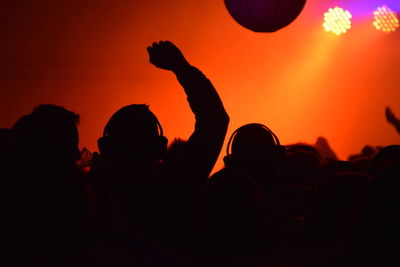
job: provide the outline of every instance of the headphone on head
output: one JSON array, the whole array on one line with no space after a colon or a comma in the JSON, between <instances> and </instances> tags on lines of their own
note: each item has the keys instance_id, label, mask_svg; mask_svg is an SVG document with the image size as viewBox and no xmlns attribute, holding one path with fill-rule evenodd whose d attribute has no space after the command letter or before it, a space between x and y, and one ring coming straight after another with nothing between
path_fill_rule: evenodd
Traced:
<instances>
[{"instance_id":1,"label":"headphone on head","mask_svg":"<svg viewBox=\"0 0 400 267\"><path fill-rule=\"evenodd\" d=\"M282 161L286 156L286 150L285 146L281 145L281 144L278 138L271 129L264 125L259 123L251 123L242 126L235 130L232 134L228 142L226 150L226 155L223 159L226 167L231 167L240 165L240 161L241 161L238 156L233 154L232 151L232 144L234 140L238 133L249 127L253 127L261 129L267 132L273 138L274 146L273 153L273 157L277 159L278 163Z\"/></svg>"},{"instance_id":2,"label":"headphone on head","mask_svg":"<svg viewBox=\"0 0 400 267\"><path fill-rule=\"evenodd\" d=\"M158 135L151 141L146 151L150 152L147 154L152 156L155 160L159 160L163 159L165 155L167 150L168 140L163 134L163 129L161 124L158 119L154 116L158 131ZM109 135L110 120L106 125L103 131L103 136L98 139L98 145L101 157L105 159L109 159L113 154L113 149L114 151L112 139Z\"/></svg>"}]
</instances>

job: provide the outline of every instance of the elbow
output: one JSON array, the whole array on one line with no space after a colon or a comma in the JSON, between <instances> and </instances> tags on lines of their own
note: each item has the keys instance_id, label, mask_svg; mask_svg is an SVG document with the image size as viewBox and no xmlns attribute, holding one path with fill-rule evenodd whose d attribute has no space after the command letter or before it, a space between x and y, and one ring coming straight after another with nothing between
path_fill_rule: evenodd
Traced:
<instances>
[{"instance_id":1,"label":"elbow","mask_svg":"<svg viewBox=\"0 0 400 267\"><path fill-rule=\"evenodd\" d=\"M221 119L220 123L226 127L227 129L230 121L230 118L227 112L224 110L223 114L221 114Z\"/></svg>"},{"instance_id":2,"label":"elbow","mask_svg":"<svg viewBox=\"0 0 400 267\"><path fill-rule=\"evenodd\" d=\"M225 121L226 126L228 126L230 121L230 119L229 115L225 112L224 123Z\"/></svg>"}]
</instances>

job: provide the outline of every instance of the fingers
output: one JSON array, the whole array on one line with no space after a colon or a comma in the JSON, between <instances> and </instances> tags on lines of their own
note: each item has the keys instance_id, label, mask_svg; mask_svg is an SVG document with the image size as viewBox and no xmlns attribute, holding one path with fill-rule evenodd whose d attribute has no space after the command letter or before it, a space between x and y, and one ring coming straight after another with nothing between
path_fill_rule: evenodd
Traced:
<instances>
[{"instance_id":1,"label":"fingers","mask_svg":"<svg viewBox=\"0 0 400 267\"><path fill-rule=\"evenodd\" d=\"M159 45L157 42L153 42L152 44L152 48L157 49Z\"/></svg>"},{"instance_id":2,"label":"fingers","mask_svg":"<svg viewBox=\"0 0 400 267\"><path fill-rule=\"evenodd\" d=\"M175 47L175 46L172 42L163 40L162 40L158 42L153 42L151 46L150 47L154 49L157 49L161 47Z\"/></svg>"},{"instance_id":3,"label":"fingers","mask_svg":"<svg viewBox=\"0 0 400 267\"><path fill-rule=\"evenodd\" d=\"M387 106L386 111L387 116L391 116L394 117L394 114L390 107L388 107Z\"/></svg>"},{"instance_id":4,"label":"fingers","mask_svg":"<svg viewBox=\"0 0 400 267\"><path fill-rule=\"evenodd\" d=\"M386 107L385 112L386 116L390 116L390 115L392 112L390 108L391 107Z\"/></svg>"},{"instance_id":5,"label":"fingers","mask_svg":"<svg viewBox=\"0 0 400 267\"><path fill-rule=\"evenodd\" d=\"M177 69L178 66L188 65L187 61L183 56L181 52L171 41L162 40L157 42L153 42L147 49L149 55L149 59L150 63L151 63L157 67L164 69L170 70Z\"/></svg>"}]
</instances>

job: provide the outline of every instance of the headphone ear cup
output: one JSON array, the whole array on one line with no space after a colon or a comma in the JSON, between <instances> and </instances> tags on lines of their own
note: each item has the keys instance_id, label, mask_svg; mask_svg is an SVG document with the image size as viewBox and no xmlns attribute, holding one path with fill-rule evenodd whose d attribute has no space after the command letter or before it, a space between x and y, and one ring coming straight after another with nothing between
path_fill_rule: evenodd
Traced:
<instances>
[{"instance_id":1,"label":"headphone ear cup","mask_svg":"<svg viewBox=\"0 0 400 267\"><path fill-rule=\"evenodd\" d=\"M153 141L152 145L151 145L153 148L151 152L152 157L157 160L162 159L164 158L167 152L168 139L164 136L157 136L157 139Z\"/></svg>"},{"instance_id":2,"label":"headphone ear cup","mask_svg":"<svg viewBox=\"0 0 400 267\"><path fill-rule=\"evenodd\" d=\"M238 163L238 159L236 158L232 155L228 155L224 157L223 160L226 168L234 168L240 166L240 163Z\"/></svg>"},{"instance_id":3,"label":"headphone ear cup","mask_svg":"<svg viewBox=\"0 0 400 267\"><path fill-rule=\"evenodd\" d=\"M281 145L278 145L277 147L278 155L280 163L282 163L286 160L287 156L286 147Z\"/></svg>"},{"instance_id":4,"label":"headphone ear cup","mask_svg":"<svg viewBox=\"0 0 400 267\"><path fill-rule=\"evenodd\" d=\"M230 166L231 168L231 157L227 155L227 157L226 155L223 159L223 161L225 165L225 167L229 168Z\"/></svg>"},{"instance_id":5,"label":"headphone ear cup","mask_svg":"<svg viewBox=\"0 0 400 267\"><path fill-rule=\"evenodd\" d=\"M160 142L159 149L160 149L158 154L159 154L160 159L165 157L164 156L166 155L168 143L168 139L164 136L160 136L159 139L159 144Z\"/></svg>"}]
</instances>

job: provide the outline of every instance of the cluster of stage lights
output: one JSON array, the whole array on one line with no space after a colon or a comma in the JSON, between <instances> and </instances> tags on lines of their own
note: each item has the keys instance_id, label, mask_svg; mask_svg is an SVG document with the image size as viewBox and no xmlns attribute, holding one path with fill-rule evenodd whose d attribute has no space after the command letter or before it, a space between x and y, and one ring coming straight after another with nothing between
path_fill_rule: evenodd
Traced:
<instances>
[{"instance_id":1,"label":"cluster of stage lights","mask_svg":"<svg viewBox=\"0 0 400 267\"><path fill-rule=\"evenodd\" d=\"M351 27L351 22L352 16L350 12L339 7L329 8L327 12L324 15L324 21L323 25L326 31L331 32L337 35L343 34L347 32ZM386 6L382 6L377 8L373 13L374 17L374 20L373 24L377 30L384 31L382 32L388 33L396 31L396 29L400 27L399 19L395 12Z\"/></svg>"}]
</instances>

